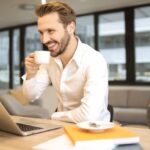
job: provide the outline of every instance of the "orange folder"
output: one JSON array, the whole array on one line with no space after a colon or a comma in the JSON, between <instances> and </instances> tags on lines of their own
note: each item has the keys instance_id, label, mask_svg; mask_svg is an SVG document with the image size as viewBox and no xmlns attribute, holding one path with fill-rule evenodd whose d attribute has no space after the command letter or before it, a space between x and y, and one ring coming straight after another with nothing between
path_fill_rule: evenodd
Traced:
<instances>
[{"instance_id":1,"label":"orange folder","mask_svg":"<svg viewBox=\"0 0 150 150\"><path fill-rule=\"evenodd\" d=\"M86 144L91 144L92 141L93 145L94 145L101 142L105 142L107 143L112 142L116 145L125 144L129 144L138 143L139 141L139 136L129 130L128 128L119 126L120 125L115 125L113 128L109 129L99 132L91 132L81 129L75 125L67 125L69 126L65 126L64 129L66 133L69 137L73 144L78 145L85 143Z\"/></svg>"}]
</instances>

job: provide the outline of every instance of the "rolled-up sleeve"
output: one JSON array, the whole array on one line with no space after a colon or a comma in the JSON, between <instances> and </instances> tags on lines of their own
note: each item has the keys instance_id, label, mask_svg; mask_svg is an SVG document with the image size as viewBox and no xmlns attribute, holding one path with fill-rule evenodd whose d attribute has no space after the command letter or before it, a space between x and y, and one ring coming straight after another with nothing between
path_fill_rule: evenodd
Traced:
<instances>
[{"instance_id":1,"label":"rolled-up sleeve","mask_svg":"<svg viewBox=\"0 0 150 150\"><path fill-rule=\"evenodd\" d=\"M41 96L43 92L46 88L49 85L50 81L47 70L43 65L43 67L41 66L36 75L32 78L28 80L26 80L26 74L22 76L23 82L23 91L24 95L28 100L32 101L32 102L36 100Z\"/></svg>"}]
</instances>

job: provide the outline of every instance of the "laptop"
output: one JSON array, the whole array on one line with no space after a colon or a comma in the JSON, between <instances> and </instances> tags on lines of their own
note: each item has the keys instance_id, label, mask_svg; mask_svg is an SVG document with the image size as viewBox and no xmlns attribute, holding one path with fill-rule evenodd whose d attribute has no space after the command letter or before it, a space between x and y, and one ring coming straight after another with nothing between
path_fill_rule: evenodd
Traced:
<instances>
[{"instance_id":1,"label":"laptop","mask_svg":"<svg viewBox=\"0 0 150 150\"><path fill-rule=\"evenodd\" d=\"M32 120L32 121L29 119L25 118L21 119L16 122L13 120L5 108L2 104L1 102L0 104L0 130L3 131L18 135L23 136L25 136L33 134L40 133L46 131L57 129L62 127L62 126L54 124L50 123L52 124L47 124L41 123L41 124L35 120L36 121Z\"/></svg>"}]
</instances>

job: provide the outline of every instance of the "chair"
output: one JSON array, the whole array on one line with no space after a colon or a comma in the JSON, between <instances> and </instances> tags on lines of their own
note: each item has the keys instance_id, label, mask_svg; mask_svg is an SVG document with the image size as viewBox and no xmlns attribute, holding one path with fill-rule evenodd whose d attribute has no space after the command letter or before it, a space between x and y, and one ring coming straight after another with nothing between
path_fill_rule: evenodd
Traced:
<instances>
[{"instance_id":1,"label":"chair","mask_svg":"<svg viewBox=\"0 0 150 150\"><path fill-rule=\"evenodd\" d=\"M29 117L40 118L49 118L49 114L47 109L46 111L46 109L39 106L34 105L30 104L26 105L23 105L18 101L13 96L9 94L3 94L5 95L1 95L0 100L0 101L6 109L7 110L9 114L19 116Z\"/></svg>"},{"instance_id":2,"label":"chair","mask_svg":"<svg viewBox=\"0 0 150 150\"><path fill-rule=\"evenodd\" d=\"M113 120L113 117L114 113L113 106L109 104L108 103L108 107L107 108L110 113L110 122L114 121Z\"/></svg>"}]
</instances>

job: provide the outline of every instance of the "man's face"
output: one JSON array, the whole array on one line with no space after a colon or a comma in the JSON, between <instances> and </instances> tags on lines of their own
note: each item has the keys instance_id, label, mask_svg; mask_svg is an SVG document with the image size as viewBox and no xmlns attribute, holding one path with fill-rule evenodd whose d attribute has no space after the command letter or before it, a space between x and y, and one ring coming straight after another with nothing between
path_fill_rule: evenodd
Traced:
<instances>
[{"instance_id":1,"label":"man's face","mask_svg":"<svg viewBox=\"0 0 150 150\"><path fill-rule=\"evenodd\" d=\"M52 13L50 14L44 15L43 17L39 17L38 20L38 28L40 35L41 42L46 45L51 53L51 56L56 57L61 54L65 51L69 43L71 35L69 34L67 26L65 29L62 23L60 23L58 14L56 13Z\"/></svg>"}]
</instances>

